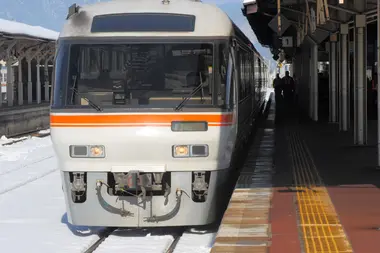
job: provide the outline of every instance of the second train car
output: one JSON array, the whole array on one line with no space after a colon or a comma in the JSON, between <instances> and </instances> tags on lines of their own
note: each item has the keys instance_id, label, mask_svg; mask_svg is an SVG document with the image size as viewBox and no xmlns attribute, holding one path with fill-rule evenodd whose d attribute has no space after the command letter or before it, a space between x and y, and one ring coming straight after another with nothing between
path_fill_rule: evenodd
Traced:
<instances>
[{"instance_id":1,"label":"second train car","mask_svg":"<svg viewBox=\"0 0 380 253\"><path fill-rule=\"evenodd\" d=\"M75 225L123 227L192 226L212 223L218 215L220 200L226 197L224 187L234 166L231 162L237 151L249 137L253 123L264 102L266 85L266 65L249 40L224 12L214 5L188 0L130 0L104 2L80 7L76 5L70 7L66 22L57 42L55 81L51 106L51 135L61 173L69 222Z\"/></svg>"}]
</instances>

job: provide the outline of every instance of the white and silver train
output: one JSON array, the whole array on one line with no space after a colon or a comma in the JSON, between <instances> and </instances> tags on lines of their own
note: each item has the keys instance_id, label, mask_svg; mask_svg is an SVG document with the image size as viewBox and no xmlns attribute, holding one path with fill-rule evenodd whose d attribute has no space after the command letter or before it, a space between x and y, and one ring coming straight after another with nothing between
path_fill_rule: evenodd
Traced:
<instances>
[{"instance_id":1,"label":"white and silver train","mask_svg":"<svg viewBox=\"0 0 380 253\"><path fill-rule=\"evenodd\" d=\"M57 43L55 81L51 106L51 136L61 172L69 223L74 225L128 227L198 226L213 223L221 210L218 205L226 196L226 185L234 168L233 161L242 146L246 142L265 99L266 79L266 65L249 40L224 12L215 6L197 1L185 0L119 0L83 6L72 5Z\"/></svg>"}]
</instances>

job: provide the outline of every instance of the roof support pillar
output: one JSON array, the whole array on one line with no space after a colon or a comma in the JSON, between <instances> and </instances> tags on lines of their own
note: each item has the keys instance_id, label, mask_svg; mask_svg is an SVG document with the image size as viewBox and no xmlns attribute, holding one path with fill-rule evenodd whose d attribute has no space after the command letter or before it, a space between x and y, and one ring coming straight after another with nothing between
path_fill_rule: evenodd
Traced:
<instances>
[{"instance_id":1,"label":"roof support pillar","mask_svg":"<svg viewBox=\"0 0 380 253\"><path fill-rule=\"evenodd\" d=\"M6 52L6 56L7 76L7 102L8 106L13 106L14 104L14 79L12 65L12 58L11 51L17 43L17 41L15 41L8 45Z\"/></svg>"},{"instance_id":2,"label":"roof support pillar","mask_svg":"<svg viewBox=\"0 0 380 253\"><path fill-rule=\"evenodd\" d=\"M309 103L309 115L312 120L317 121L318 121L318 43L315 41L309 36L307 36L310 42L310 76Z\"/></svg>"},{"instance_id":3,"label":"roof support pillar","mask_svg":"<svg viewBox=\"0 0 380 253\"><path fill-rule=\"evenodd\" d=\"M45 102L49 102L49 80L48 63L49 59L45 59L44 64L44 81L45 79L44 83L45 93L44 92L45 99L44 97Z\"/></svg>"},{"instance_id":4,"label":"roof support pillar","mask_svg":"<svg viewBox=\"0 0 380 253\"><path fill-rule=\"evenodd\" d=\"M366 73L366 15L355 15L355 32L354 41L355 45L354 56L354 64L355 76L354 83L355 87L354 92L355 99L354 100L355 103L354 108L354 143L357 145L365 145L367 142L367 96Z\"/></svg>"},{"instance_id":5,"label":"roof support pillar","mask_svg":"<svg viewBox=\"0 0 380 253\"><path fill-rule=\"evenodd\" d=\"M32 104L33 100L32 93L33 86L32 81L32 70L31 66L32 58L29 56L27 56L26 61L27 59L28 69L28 81L27 85L28 95L28 104Z\"/></svg>"},{"instance_id":6,"label":"roof support pillar","mask_svg":"<svg viewBox=\"0 0 380 253\"><path fill-rule=\"evenodd\" d=\"M36 88L37 88L36 91L37 103L40 104L41 102L41 82L40 75L41 77L40 72L40 62L41 62L40 58L37 58L36 69L37 73Z\"/></svg>"},{"instance_id":7,"label":"roof support pillar","mask_svg":"<svg viewBox=\"0 0 380 253\"><path fill-rule=\"evenodd\" d=\"M311 60L312 62L311 67L312 65L311 73L312 83L311 81L312 88L313 100L312 98L313 104L312 109L313 113L312 118L314 121L318 121L318 94L318 45L314 42L311 47Z\"/></svg>"},{"instance_id":8,"label":"roof support pillar","mask_svg":"<svg viewBox=\"0 0 380 253\"><path fill-rule=\"evenodd\" d=\"M13 106L14 96L14 86L13 77L12 60L8 55L6 63L7 73L7 82L6 86L7 88L6 92L7 96L7 102L8 106Z\"/></svg>"},{"instance_id":9,"label":"roof support pillar","mask_svg":"<svg viewBox=\"0 0 380 253\"><path fill-rule=\"evenodd\" d=\"M23 88L22 71L22 62L23 58L19 57L18 60L18 105L23 105Z\"/></svg>"},{"instance_id":10,"label":"roof support pillar","mask_svg":"<svg viewBox=\"0 0 380 253\"><path fill-rule=\"evenodd\" d=\"M337 122L337 90L337 60L336 62L337 52L336 48L337 46L337 36L338 35L334 34L330 36L330 40L329 61L329 84L330 82L329 89L329 121L333 123Z\"/></svg>"},{"instance_id":11,"label":"roof support pillar","mask_svg":"<svg viewBox=\"0 0 380 253\"><path fill-rule=\"evenodd\" d=\"M340 106L339 106L341 118L340 124L340 130L347 131L349 127L349 116L348 109L349 105L348 80L348 34L349 30L348 28L348 24L341 24L340 29L340 50L341 54L340 55L340 80Z\"/></svg>"},{"instance_id":12,"label":"roof support pillar","mask_svg":"<svg viewBox=\"0 0 380 253\"><path fill-rule=\"evenodd\" d=\"M19 51L18 62L18 105L23 105L24 99L24 93L23 95L24 90L23 83L22 66L22 62L26 55L26 52L28 52L28 51L24 52L22 51L25 47L26 45L22 45L18 50Z\"/></svg>"},{"instance_id":13,"label":"roof support pillar","mask_svg":"<svg viewBox=\"0 0 380 253\"><path fill-rule=\"evenodd\" d=\"M52 67L51 82L51 91L53 91L53 88L55 84L55 60L54 55L49 59L53 61L52 63Z\"/></svg>"},{"instance_id":14,"label":"roof support pillar","mask_svg":"<svg viewBox=\"0 0 380 253\"><path fill-rule=\"evenodd\" d=\"M41 102L41 84L40 71L41 55L41 51L48 47L48 44L44 44L40 47L39 47L32 57L32 58L36 58L36 75L37 73L36 82L36 99L38 104L42 103Z\"/></svg>"}]
</instances>

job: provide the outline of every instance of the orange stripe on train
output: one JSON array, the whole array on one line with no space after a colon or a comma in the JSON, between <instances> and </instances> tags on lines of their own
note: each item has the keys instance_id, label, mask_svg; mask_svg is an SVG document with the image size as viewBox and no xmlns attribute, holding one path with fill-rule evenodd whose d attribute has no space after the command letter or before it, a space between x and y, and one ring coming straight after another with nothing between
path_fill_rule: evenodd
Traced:
<instances>
[{"instance_id":1,"label":"orange stripe on train","mask_svg":"<svg viewBox=\"0 0 380 253\"><path fill-rule=\"evenodd\" d=\"M173 121L204 121L208 122L209 126L215 126L232 125L233 116L231 112L230 114L126 114L114 115L116 114L108 115L101 114L93 115L59 115L55 114L50 116L50 125L53 127L125 127L130 126L130 127L153 126L170 126Z\"/></svg>"}]
</instances>

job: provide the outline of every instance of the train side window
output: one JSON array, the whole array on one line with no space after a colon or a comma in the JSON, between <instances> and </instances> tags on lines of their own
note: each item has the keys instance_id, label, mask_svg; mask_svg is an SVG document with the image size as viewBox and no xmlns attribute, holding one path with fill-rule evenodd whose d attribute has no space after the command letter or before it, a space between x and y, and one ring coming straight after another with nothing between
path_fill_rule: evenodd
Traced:
<instances>
[{"instance_id":1,"label":"train side window","mask_svg":"<svg viewBox=\"0 0 380 253\"><path fill-rule=\"evenodd\" d=\"M246 51L244 51L243 66L244 64L244 85L243 83L244 87L244 98L246 98L248 93L247 84L247 58L248 56Z\"/></svg>"},{"instance_id":2,"label":"train side window","mask_svg":"<svg viewBox=\"0 0 380 253\"><path fill-rule=\"evenodd\" d=\"M247 96L250 96L251 94L251 90L250 86L251 80L251 68L249 63L250 63L251 58L249 53L247 53L246 64L246 82Z\"/></svg>"},{"instance_id":3,"label":"train side window","mask_svg":"<svg viewBox=\"0 0 380 253\"><path fill-rule=\"evenodd\" d=\"M239 84L239 101L241 101L245 96L245 84L244 67L244 52L240 47L239 54L239 71L240 75Z\"/></svg>"},{"instance_id":4,"label":"train side window","mask_svg":"<svg viewBox=\"0 0 380 253\"><path fill-rule=\"evenodd\" d=\"M252 54L252 61L250 63L251 68L252 72L251 70L252 73L251 75L252 79L251 82L250 86L251 84L252 93L254 96L255 92L255 54Z\"/></svg>"},{"instance_id":5,"label":"train side window","mask_svg":"<svg viewBox=\"0 0 380 253\"><path fill-rule=\"evenodd\" d=\"M262 74L261 67L262 63L261 65L261 61L259 58L258 62L259 76L259 86L260 90L262 86Z\"/></svg>"},{"instance_id":6,"label":"train side window","mask_svg":"<svg viewBox=\"0 0 380 253\"><path fill-rule=\"evenodd\" d=\"M220 44L219 47L219 66L220 84L218 82L217 85L220 85L219 89L218 101L219 105L221 105L225 103L226 90L227 78L228 58L228 48L226 44Z\"/></svg>"},{"instance_id":7,"label":"train side window","mask_svg":"<svg viewBox=\"0 0 380 253\"><path fill-rule=\"evenodd\" d=\"M234 95L235 87L235 69L233 66L231 76L230 96L230 103L231 105L235 105Z\"/></svg>"},{"instance_id":8,"label":"train side window","mask_svg":"<svg viewBox=\"0 0 380 253\"><path fill-rule=\"evenodd\" d=\"M227 108L233 108L235 104L234 96L235 86L234 88L235 82L235 67L237 67L233 59L233 57L230 53L227 67L226 82L226 104ZM237 93L236 96L238 95Z\"/></svg>"}]
</instances>

